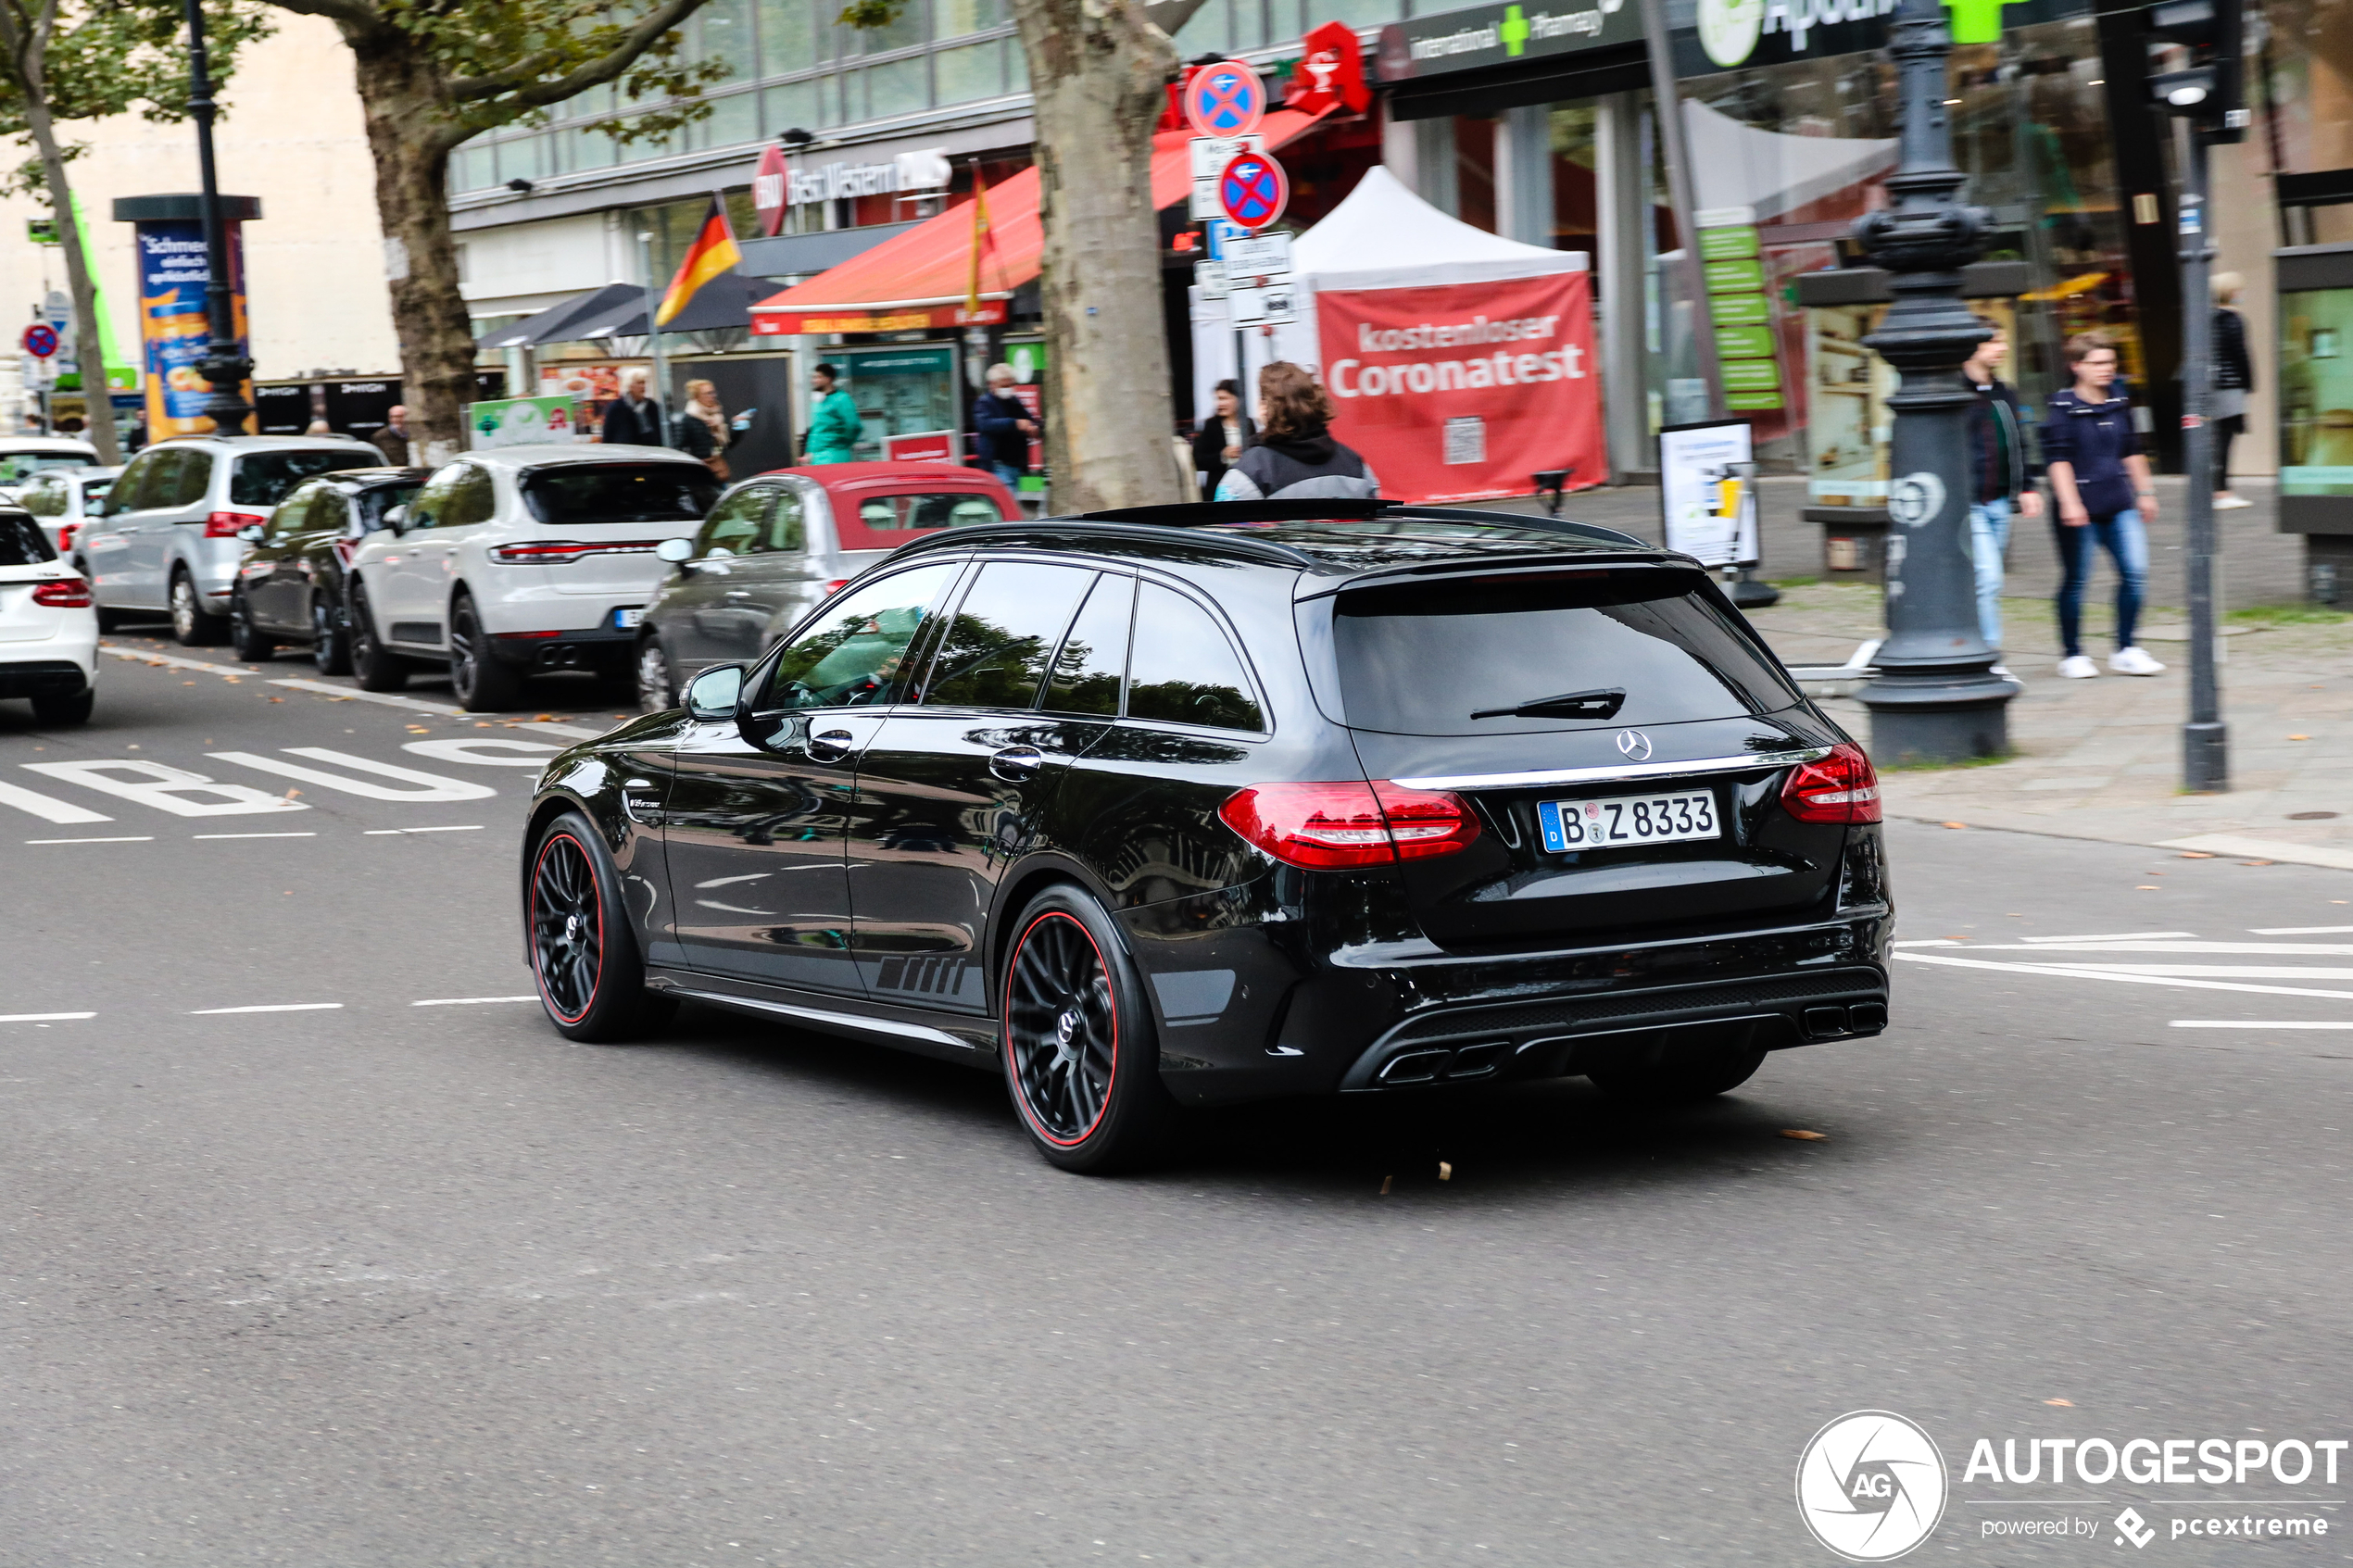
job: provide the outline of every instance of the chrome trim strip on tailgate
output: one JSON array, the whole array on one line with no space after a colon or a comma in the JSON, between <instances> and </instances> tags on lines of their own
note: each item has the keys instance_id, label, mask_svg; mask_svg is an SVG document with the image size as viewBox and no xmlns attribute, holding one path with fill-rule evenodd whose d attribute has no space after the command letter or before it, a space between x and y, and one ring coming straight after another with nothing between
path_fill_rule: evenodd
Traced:
<instances>
[{"instance_id":1,"label":"chrome trim strip on tailgate","mask_svg":"<svg viewBox=\"0 0 2353 1568\"><path fill-rule=\"evenodd\" d=\"M1680 777L1751 771L1818 760L1830 754L1831 746L1669 762L1631 763L1571 769L1501 773L1396 778L1389 781L1405 788L1432 790L1504 788Z\"/></svg>"}]
</instances>

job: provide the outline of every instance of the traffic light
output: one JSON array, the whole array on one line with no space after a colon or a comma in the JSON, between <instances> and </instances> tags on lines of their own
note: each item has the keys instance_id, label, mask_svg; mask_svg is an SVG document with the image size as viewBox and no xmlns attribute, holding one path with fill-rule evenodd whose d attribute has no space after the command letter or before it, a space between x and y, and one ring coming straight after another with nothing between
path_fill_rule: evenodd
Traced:
<instances>
[{"instance_id":1,"label":"traffic light","mask_svg":"<svg viewBox=\"0 0 2353 1568\"><path fill-rule=\"evenodd\" d=\"M2213 142L2241 141L2249 119L2244 102L2242 80L2243 28L2240 0L2167 0L2145 10L2151 98L2172 113L2190 119Z\"/></svg>"}]
</instances>

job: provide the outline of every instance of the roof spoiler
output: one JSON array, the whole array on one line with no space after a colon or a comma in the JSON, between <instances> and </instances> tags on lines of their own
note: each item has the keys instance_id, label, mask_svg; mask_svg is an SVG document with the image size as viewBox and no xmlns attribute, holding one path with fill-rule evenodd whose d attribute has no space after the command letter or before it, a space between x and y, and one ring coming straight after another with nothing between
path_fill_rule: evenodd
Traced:
<instances>
[{"instance_id":1,"label":"roof spoiler","mask_svg":"<svg viewBox=\"0 0 2353 1568\"><path fill-rule=\"evenodd\" d=\"M1599 525L1546 516L1421 506L1378 499L1310 498L1190 503L1117 508L1079 514L1071 520L1177 528L1225 524L1346 520L1421 520L1558 533L1600 543L1651 547L1645 540Z\"/></svg>"}]
</instances>

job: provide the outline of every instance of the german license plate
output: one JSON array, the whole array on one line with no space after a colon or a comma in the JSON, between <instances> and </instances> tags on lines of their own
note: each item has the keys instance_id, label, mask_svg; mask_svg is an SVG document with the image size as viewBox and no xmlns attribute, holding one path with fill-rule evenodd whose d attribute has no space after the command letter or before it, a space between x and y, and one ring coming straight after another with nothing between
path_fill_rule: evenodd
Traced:
<instances>
[{"instance_id":1,"label":"german license plate","mask_svg":"<svg viewBox=\"0 0 2353 1568\"><path fill-rule=\"evenodd\" d=\"M642 624L644 617L643 607L623 607L612 610L612 624L617 629L635 629Z\"/></svg>"},{"instance_id":2,"label":"german license plate","mask_svg":"<svg viewBox=\"0 0 2353 1568\"><path fill-rule=\"evenodd\" d=\"M1722 835L1712 790L1541 802L1537 810L1546 849L1555 852L1569 852L1599 847L1712 839Z\"/></svg>"}]
</instances>

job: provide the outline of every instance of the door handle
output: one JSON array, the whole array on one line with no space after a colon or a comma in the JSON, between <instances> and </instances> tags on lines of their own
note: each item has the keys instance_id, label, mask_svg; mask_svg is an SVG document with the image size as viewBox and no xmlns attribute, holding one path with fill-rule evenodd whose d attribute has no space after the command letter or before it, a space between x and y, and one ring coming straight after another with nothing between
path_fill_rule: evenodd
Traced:
<instances>
[{"instance_id":1,"label":"door handle","mask_svg":"<svg viewBox=\"0 0 2353 1568\"><path fill-rule=\"evenodd\" d=\"M812 759L828 762L839 760L849 755L855 743L856 736L849 731L837 729L812 734L808 739L806 749Z\"/></svg>"},{"instance_id":2,"label":"door handle","mask_svg":"<svg viewBox=\"0 0 2353 1568\"><path fill-rule=\"evenodd\" d=\"M749 590L727 590L724 597L730 600L748 600L754 596Z\"/></svg>"},{"instance_id":3,"label":"door handle","mask_svg":"<svg viewBox=\"0 0 2353 1568\"><path fill-rule=\"evenodd\" d=\"M1039 750L1027 746L1013 746L995 752L990 759L989 769L994 775L1008 782L1024 782L1035 777L1042 766L1044 759Z\"/></svg>"}]
</instances>

